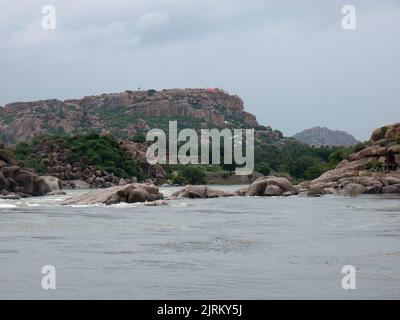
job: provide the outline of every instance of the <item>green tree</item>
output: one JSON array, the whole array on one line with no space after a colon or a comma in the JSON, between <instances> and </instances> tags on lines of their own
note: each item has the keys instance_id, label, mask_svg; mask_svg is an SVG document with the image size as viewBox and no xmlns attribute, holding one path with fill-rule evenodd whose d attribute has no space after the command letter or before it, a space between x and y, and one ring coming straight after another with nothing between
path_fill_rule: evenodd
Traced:
<instances>
[{"instance_id":1,"label":"green tree","mask_svg":"<svg viewBox=\"0 0 400 320\"><path fill-rule=\"evenodd\" d=\"M142 133L138 134L136 134L136 135L132 137L132 141L136 143L142 143L146 141L146 136Z\"/></svg>"},{"instance_id":2,"label":"green tree","mask_svg":"<svg viewBox=\"0 0 400 320\"><path fill-rule=\"evenodd\" d=\"M321 175L326 171L328 170L328 164L321 162L320 163L316 163L306 169L304 173L304 178L308 180L312 180L317 178Z\"/></svg>"},{"instance_id":3,"label":"green tree","mask_svg":"<svg viewBox=\"0 0 400 320\"><path fill-rule=\"evenodd\" d=\"M270 175L270 174L272 170L269 165L269 164L265 162L261 162L257 164L256 164L255 168L257 172L258 172L266 176Z\"/></svg>"},{"instance_id":4,"label":"green tree","mask_svg":"<svg viewBox=\"0 0 400 320\"><path fill-rule=\"evenodd\" d=\"M329 156L329 160L330 168L333 168L339 163L343 160L347 158L348 154L349 156L351 152L351 149L349 148L341 147L333 151Z\"/></svg>"},{"instance_id":5,"label":"green tree","mask_svg":"<svg viewBox=\"0 0 400 320\"><path fill-rule=\"evenodd\" d=\"M178 170L177 175L172 177L172 179L174 183L183 184L183 183L188 184L205 184L207 181L206 177L205 172L201 167L197 166L186 165Z\"/></svg>"}]
</instances>

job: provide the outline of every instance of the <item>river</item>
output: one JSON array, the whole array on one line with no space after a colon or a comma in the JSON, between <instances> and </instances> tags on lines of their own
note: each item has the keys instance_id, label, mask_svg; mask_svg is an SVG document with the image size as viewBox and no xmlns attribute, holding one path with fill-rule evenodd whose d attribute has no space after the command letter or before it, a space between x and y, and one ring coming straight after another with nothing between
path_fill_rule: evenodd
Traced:
<instances>
[{"instance_id":1,"label":"river","mask_svg":"<svg viewBox=\"0 0 400 320\"><path fill-rule=\"evenodd\" d=\"M16 200L0 200L0 299L356 299L400 299L400 196L368 195L349 197L331 195L317 198L300 196L263 198L259 197L249 198L188 199L171 201L169 206L149 207L139 204L122 204L111 206L61 206L61 202L67 196L49 196ZM345 264L356 268L356 290L343 290L341 283L344 275L340 272ZM44 265L54 266L56 271L56 290L43 290L41 283L44 276L41 272ZM174 188L161 188L167 196ZM68 196L81 193L81 190L68 191ZM238 186L222 187L234 191Z\"/></svg>"}]
</instances>

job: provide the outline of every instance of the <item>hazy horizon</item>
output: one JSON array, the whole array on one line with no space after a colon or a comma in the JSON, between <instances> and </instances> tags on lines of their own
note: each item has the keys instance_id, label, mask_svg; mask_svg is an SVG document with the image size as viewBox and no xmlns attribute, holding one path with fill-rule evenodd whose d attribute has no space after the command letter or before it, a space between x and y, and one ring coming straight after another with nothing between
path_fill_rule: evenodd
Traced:
<instances>
[{"instance_id":1,"label":"hazy horizon","mask_svg":"<svg viewBox=\"0 0 400 320\"><path fill-rule=\"evenodd\" d=\"M196 1L161 0L139 1L116 0L112 2L88 0L83 3L74 0L62 3L55 1L24 0L17 3L7 0L0 3L0 105L18 101L30 101L56 98L61 100L105 93L142 89L196 88L219 87L244 99L246 111L253 113L261 124L269 125L289 136L308 128L319 126L348 132L360 140L367 140L374 128L400 121L400 92L398 88L400 75L400 3L390 0L380 1L333 1L321 3L314 0L291 2L283 1L242 0ZM55 30L45 30L41 27L42 5L53 4L56 10L57 26ZM343 15L340 8L348 3L356 8L357 26L355 30L345 30L340 26Z\"/></svg>"}]
</instances>

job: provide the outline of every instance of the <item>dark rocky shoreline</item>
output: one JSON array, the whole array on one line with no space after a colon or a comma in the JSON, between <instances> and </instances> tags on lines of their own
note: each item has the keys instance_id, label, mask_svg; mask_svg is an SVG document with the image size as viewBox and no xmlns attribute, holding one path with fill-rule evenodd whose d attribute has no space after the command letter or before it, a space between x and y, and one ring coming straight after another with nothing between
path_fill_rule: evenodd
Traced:
<instances>
[{"instance_id":1,"label":"dark rocky shoreline","mask_svg":"<svg viewBox=\"0 0 400 320\"><path fill-rule=\"evenodd\" d=\"M13 159L11 153L5 148L4 144L0 143L0 198L7 199L17 199L21 197L40 196L60 191L62 188L61 180L52 176L40 176L26 167L23 162Z\"/></svg>"}]
</instances>

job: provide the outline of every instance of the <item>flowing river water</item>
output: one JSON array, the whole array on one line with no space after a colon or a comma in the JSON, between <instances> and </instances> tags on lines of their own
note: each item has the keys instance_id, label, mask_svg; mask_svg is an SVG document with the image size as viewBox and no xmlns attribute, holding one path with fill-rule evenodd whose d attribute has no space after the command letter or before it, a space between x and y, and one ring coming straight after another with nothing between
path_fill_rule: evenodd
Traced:
<instances>
[{"instance_id":1,"label":"flowing river water","mask_svg":"<svg viewBox=\"0 0 400 320\"><path fill-rule=\"evenodd\" d=\"M122 204L111 206L63 206L59 203L67 196L49 196L16 200L0 200L0 299L279 299L353 299L400 299L400 196L364 195L359 197L327 196L317 198L298 196L289 197L251 198L240 197L211 199L187 199L170 201L168 206L150 207L139 204ZM53 265L56 271L56 290L43 290L41 283L44 276L41 272L44 265ZM356 268L356 290L342 289L342 268L345 264ZM171 194L175 188L161 188L166 195ZM82 192L68 190L68 196ZM238 186L222 187L234 191Z\"/></svg>"}]
</instances>

